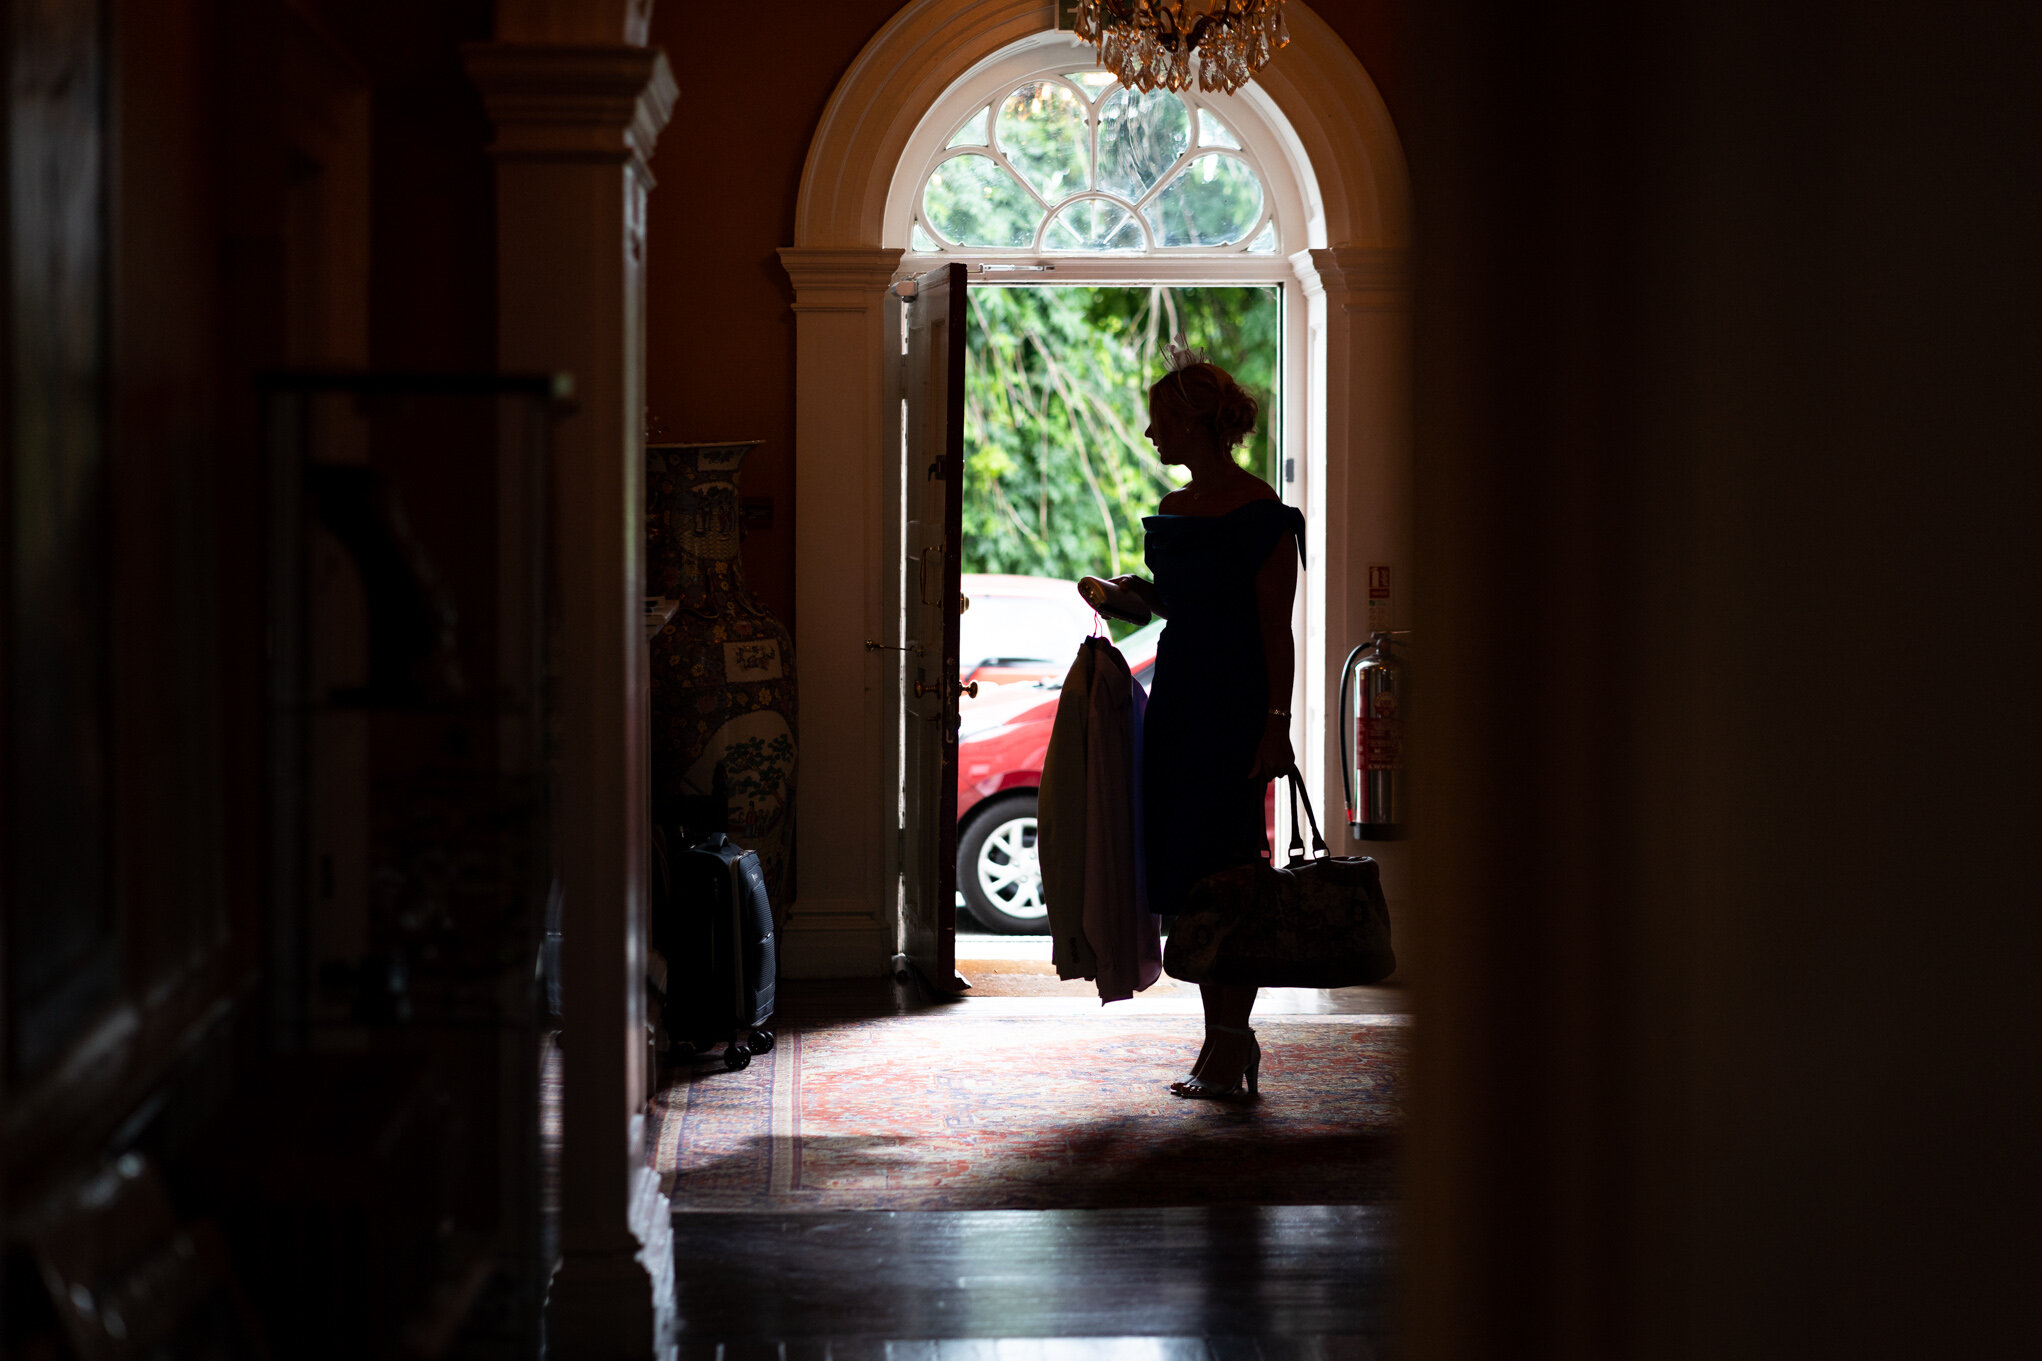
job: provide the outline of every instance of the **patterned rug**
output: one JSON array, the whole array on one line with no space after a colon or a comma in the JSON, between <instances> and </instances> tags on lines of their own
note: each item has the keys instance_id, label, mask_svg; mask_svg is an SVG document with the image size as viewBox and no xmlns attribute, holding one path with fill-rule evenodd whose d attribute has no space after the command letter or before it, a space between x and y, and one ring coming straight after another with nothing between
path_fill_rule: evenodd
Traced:
<instances>
[{"instance_id":1,"label":"patterned rug","mask_svg":"<svg viewBox=\"0 0 2042 1361\"><path fill-rule=\"evenodd\" d=\"M1033 960L969 958L961 955L957 962L957 970L972 983L971 997L1054 997L1097 998L1097 984L1083 979L1065 981L1058 979L1054 966L1048 959ZM1197 997L1197 986L1183 983L1165 975L1140 994L1144 999L1172 996Z\"/></svg>"},{"instance_id":2,"label":"patterned rug","mask_svg":"<svg viewBox=\"0 0 2042 1361\"><path fill-rule=\"evenodd\" d=\"M739 1073L711 1065L677 1077L656 1100L652 1159L678 1208L700 1210L970 1209L1259 1204L1359 1204L1391 1200L1405 1030L1396 1017L1342 1016L1257 1020L1264 1055L1261 1100L1244 1104L1184 1101L1166 1091L1195 1055L1203 1027L1195 1017L1103 1013L1081 1017L974 1017L946 1014L863 1020L784 1034L776 1048Z\"/></svg>"}]
</instances>

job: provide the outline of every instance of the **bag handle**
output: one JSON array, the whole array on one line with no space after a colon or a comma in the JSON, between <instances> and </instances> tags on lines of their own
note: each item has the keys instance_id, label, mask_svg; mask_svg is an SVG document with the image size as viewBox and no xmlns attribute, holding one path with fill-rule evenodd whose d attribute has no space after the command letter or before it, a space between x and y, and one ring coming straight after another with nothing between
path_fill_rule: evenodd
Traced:
<instances>
[{"instance_id":1,"label":"bag handle","mask_svg":"<svg viewBox=\"0 0 2042 1361\"><path fill-rule=\"evenodd\" d=\"M1284 773L1289 788L1292 829L1289 866L1297 866L1307 860L1326 857L1329 853L1316 818L1316 814L1298 767L1293 763ZM1304 815L1311 828L1313 856L1307 856L1299 818L1299 802L1303 804Z\"/></svg>"}]
</instances>

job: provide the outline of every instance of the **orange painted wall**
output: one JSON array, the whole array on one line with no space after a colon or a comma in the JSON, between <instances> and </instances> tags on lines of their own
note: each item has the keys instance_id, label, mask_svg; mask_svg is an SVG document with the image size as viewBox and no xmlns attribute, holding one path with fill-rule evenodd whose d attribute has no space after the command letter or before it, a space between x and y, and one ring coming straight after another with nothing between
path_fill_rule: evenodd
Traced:
<instances>
[{"instance_id":1,"label":"orange painted wall","mask_svg":"<svg viewBox=\"0 0 2042 1361\"><path fill-rule=\"evenodd\" d=\"M658 181L648 211L647 429L659 440L764 439L743 473L743 495L773 499L773 524L748 531L743 554L749 579L771 609L793 624L794 330L790 288L774 252L791 242L800 176L814 128L846 67L899 7L895 0L834 0L793 10L767 46L774 67L766 79L738 55L706 56L693 7L656 6L651 40L668 51L681 91L651 165ZM1396 113L1400 103L1393 0L1326 0L1314 7L1355 51Z\"/></svg>"}]
</instances>

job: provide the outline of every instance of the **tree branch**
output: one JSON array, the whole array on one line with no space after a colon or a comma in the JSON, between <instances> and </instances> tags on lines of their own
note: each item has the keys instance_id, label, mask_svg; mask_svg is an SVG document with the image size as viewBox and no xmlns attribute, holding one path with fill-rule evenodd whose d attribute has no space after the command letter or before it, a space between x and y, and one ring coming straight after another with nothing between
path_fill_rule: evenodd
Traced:
<instances>
[{"instance_id":1,"label":"tree branch","mask_svg":"<svg viewBox=\"0 0 2042 1361\"><path fill-rule=\"evenodd\" d=\"M1080 404L1074 401L1064 381L1060 368L1039 331L1030 325L1025 332L1044 361L1045 374L1063 401L1067 420L1081 471L1098 507L1107 534L1109 556L1113 575L1119 575L1121 567L1117 530L1109 505L1092 468L1079 417Z\"/></svg>"}]
</instances>

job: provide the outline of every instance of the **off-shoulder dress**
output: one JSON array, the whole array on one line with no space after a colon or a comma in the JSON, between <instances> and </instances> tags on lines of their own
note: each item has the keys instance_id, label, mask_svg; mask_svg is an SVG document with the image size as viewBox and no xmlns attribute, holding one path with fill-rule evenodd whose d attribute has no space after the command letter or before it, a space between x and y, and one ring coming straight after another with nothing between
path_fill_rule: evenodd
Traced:
<instances>
[{"instance_id":1,"label":"off-shoulder dress","mask_svg":"<svg viewBox=\"0 0 2042 1361\"><path fill-rule=\"evenodd\" d=\"M1193 882L1217 870L1253 861L1263 843L1264 784L1249 778L1271 705L1256 593L1257 574L1280 542L1293 539L1304 562L1304 521L1301 512L1274 499L1263 499L1216 516L1160 515L1145 517L1146 560L1167 621L1159 642L1143 732L1143 783L1148 892L1151 910L1163 915L1178 914Z\"/></svg>"}]
</instances>

